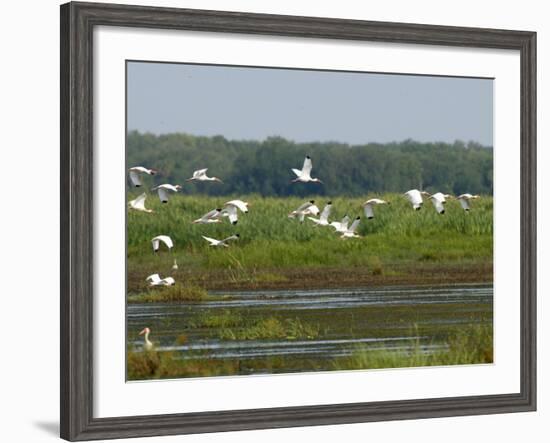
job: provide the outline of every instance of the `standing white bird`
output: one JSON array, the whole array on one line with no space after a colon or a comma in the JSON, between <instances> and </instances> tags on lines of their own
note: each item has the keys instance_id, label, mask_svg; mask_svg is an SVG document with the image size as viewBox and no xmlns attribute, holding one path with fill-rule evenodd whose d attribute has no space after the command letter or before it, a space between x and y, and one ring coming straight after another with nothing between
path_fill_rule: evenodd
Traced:
<instances>
[{"instance_id":1,"label":"standing white bird","mask_svg":"<svg viewBox=\"0 0 550 443\"><path fill-rule=\"evenodd\" d=\"M336 232L341 233L347 231L350 219L348 215L345 215L341 221L339 222L334 221L330 223L330 226L334 227Z\"/></svg>"},{"instance_id":2,"label":"standing white bird","mask_svg":"<svg viewBox=\"0 0 550 443\"><path fill-rule=\"evenodd\" d=\"M160 277L158 273L157 274L153 274L147 277L145 280L149 282L150 286L171 286L175 284L175 280L171 277L166 277L162 279Z\"/></svg>"},{"instance_id":3,"label":"standing white bird","mask_svg":"<svg viewBox=\"0 0 550 443\"><path fill-rule=\"evenodd\" d=\"M295 210L289 213L287 217L292 218L298 217L301 223L303 222L306 215L318 215L320 212L319 208L315 204L315 200L311 200L303 204Z\"/></svg>"},{"instance_id":4,"label":"standing white bird","mask_svg":"<svg viewBox=\"0 0 550 443\"><path fill-rule=\"evenodd\" d=\"M152 188L153 191L157 190L159 198L162 203L167 203L169 199L170 193L170 192L174 192L174 193L178 192L181 188L181 186L179 185L163 184Z\"/></svg>"},{"instance_id":5,"label":"standing white bird","mask_svg":"<svg viewBox=\"0 0 550 443\"><path fill-rule=\"evenodd\" d=\"M153 344L149 339L150 329L146 327L138 334L141 335L139 336L144 335L144 341L143 348L145 351L149 351L153 349L154 345Z\"/></svg>"},{"instance_id":6,"label":"standing white bird","mask_svg":"<svg viewBox=\"0 0 550 443\"><path fill-rule=\"evenodd\" d=\"M142 166L134 166L136 167L129 168L129 176L132 183L135 187L139 187L142 186L141 175L144 174L151 175L155 175L158 171L154 169L149 169Z\"/></svg>"},{"instance_id":7,"label":"standing white bird","mask_svg":"<svg viewBox=\"0 0 550 443\"><path fill-rule=\"evenodd\" d=\"M217 223L221 222L222 213L222 209L218 208L211 211L203 215L202 217L195 220L191 223L198 224L206 224Z\"/></svg>"},{"instance_id":8,"label":"standing white bird","mask_svg":"<svg viewBox=\"0 0 550 443\"><path fill-rule=\"evenodd\" d=\"M248 213L248 203L241 200L232 200L225 203L222 210L222 216L228 217L230 222L234 225L236 225L238 221L238 210L244 213Z\"/></svg>"},{"instance_id":9,"label":"standing white bird","mask_svg":"<svg viewBox=\"0 0 550 443\"><path fill-rule=\"evenodd\" d=\"M128 207L135 210L150 213L154 212L153 211L153 210L145 208L145 201L147 197L146 193L143 193L140 195L135 199L129 202L128 203Z\"/></svg>"},{"instance_id":10,"label":"standing white bird","mask_svg":"<svg viewBox=\"0 0 550 443\"><path fill-rule=\"evenodd\" d=\"M368 219L372 219L374 216L374 211L373 209L374 205L386 204L390 204L389 202L381 199L376 198L372 198L363 203L363 206L365 214Z\"/></svg>"},{"instance_id":11,"label":"standing white bird","mask_svg":"<svg viewBox=\"0 0 550 443\"><path fill-rule=\"evenodd\" d=\"M224 247L230 247L227 243L228 241L233 240L238 240L240 236L239 234L235 234L222 240L219 240L204 236L201 236L207 241L208 241L210 246L219 247L223 246Z\"/></svg>"},{"instance_id":12,"label":"standing white bird","mask_svg":"<svg viewBox=\"0 0 550 443\"><path fill-rule=\"evenodd\" d=\"M342 233L341 238L346 239L344 238L348 238L361 237L354 231L356 231L360 222L360 216L358 216L354 221L351 226L344 231Z\"/></svg>"},{"instance_id":13,"label":"standing white bird","mask_svg":"<svg viewBox=\"0 0 550 443\"><path fill-rule=\"evenodd\" d=\"M178 269L178 265L176 260L175 258L172 266L172 270L176 270Z\"/></svg>"},{"instance_id":14,"label":"standing white bird","mask_svg":"<svg viewBox=\"0 0 550 443\"><path fill-rule=\"evenodd\" d=\"M160 235L155 237L151 240L152 244L153 250L155 253L159 250L161 242L165 244L169 251L173 248L174 244L172 240L169 236L165 235Z\"/></svg>"},{"instance_id":15,"label":"standing white bird","mask_svg":"<svg viewBox=\"0 0 550 443\"><path fill-rule=\"evenodd\" d=\"M193 172L193 176L185 181L189 181L187 182L195 181L215 181L221 183L223 183L223 181L217 177L208 177L206 174L208 168L204 168L204 169L197 170Z\"/></svg>"},{"instance_id":16,"label":"standing white bird","mask_svg":"<svg viewBox=\"0 0 550 443\"><path fill-rule=\"evenodd\" d=\"M474 195L467 193L458 196L457 198L459 201L462 207L465 211L469 211L470 209L470 200L477 199L481 198L480 197L479 195Z\"/></svg>"},{"instance_id":17,"label":"standing white bird","mask_svg":"<svg viewBox=\"0 0 550 443\"><path fill-rule=\"evenodd\" d=\"M297 178L291 181L292 183L299 182L308 183L306 182L318 183L322 183L321 179L311 177L312 163L310 156L306 156L304 162L303 166L301 170L294 168L290 169L296 174Z\"/></svg>"},{"instance_id":18,"label":"standing white bird","mask_svg":"<svg viewBox=\"0 0 550 443\"><path fill-rule=\"evenodd\" d=\"M332 202L330 200L325 206L318 219L310 216L307 218L314 222L317 226L329 226L330 224L328 220L328 218L330 215L331 210L332 206Z\"/></svg>"},{"instance_id":19,"label":"standing white bird","mask_svg":"<svg viewBox=\"0 0 550 443\"><path fill-rule=\"evenodd\" d=\"M444 205L445 205L447 201L446 199L448 198L452 198L452 196L448 194L444 194L440 192L438 192L434 194L429 196L430 201L431 200L434 207L438 213L442 215L445 213L445 209Z\"/></svg>"},{"instance_id":20,"label":"standing white bird","mask_svg":"<svg viewBox=\"0 0 550 443\"><path fill-rule=\"evenodd\" d=\"M411 203L414 210L419 210L422 208L423 202L422 196L424 195L429 196L429 193L415 189L411 190L410 190L403 194L409 201Z\"/></svg>"}]
</instances>

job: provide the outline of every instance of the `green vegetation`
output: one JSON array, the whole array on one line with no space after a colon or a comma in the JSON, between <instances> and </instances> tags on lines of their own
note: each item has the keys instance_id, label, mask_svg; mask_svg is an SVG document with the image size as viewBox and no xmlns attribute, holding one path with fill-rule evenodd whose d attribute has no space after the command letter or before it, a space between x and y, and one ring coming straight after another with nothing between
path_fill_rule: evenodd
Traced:
<instances>
[{"instance_id":1,"label":"green vegetation","mask_svg":"<svg viewBox=\"0 0 550 443\"><path fill-rule=\"evenodd\" d=\"M278 356L260 360L234 359L219 360L204 358L192 358L183 360L174 352L127 352L128 380L226 375L265 372L276 373L321 370L351 370L452 365L493 363L493 338L492 325L481 325L473 324L465 327L457 332L450 335L445 341L434 343L441 345L436 351L426 352L418 340L411 340L409 350L381 350L366 346L360 348L349 357L342 357L329 361L329 368L326 360L300 359L291 356Z\"/></svg>"},{"instance_id":2,"label":"green vegetation","mask_svg":"<svg viewBox=\"0 0 550 443\"><path fill-rule=\"evenodd\" d=\"M134 303L147 303L170 302L180 302L199 301L205 298L207 294L207 291L199 286L178 284L173 286L165 287L157 287L141 293L130 295L128 301Z\"/></svg>"},{"instance_id":3,"label":"green vegetation","mask_svg":"<svg viewBox=\"0 0 550 443\"><path fill-rule=\"evenodd\" d=\"M158 169L161 173L155 179L157 183L184 184L185 179L190 177L193 170L208 167L211 174L222 177L224 184L201 183L184 186L182 193L190 194L228 195L232 194L257 193L266 196L303 196L315 193L328 196L359 196L368 192L403 192L409 189L422 187L431 192L493 194L493 149L473 143L465 144L458 141L453 144L439 143L421 143L410 140L397 143L352 146L335 142L298 144L279 137L272 137L262 141L228 140L221 136L211 137L202 137L185 134L152 135L129 132L127 140L127 159L129 165L141 165ZM323 187L312 184L300 186L289 184L293 176L289 168L301 168L305 155L311 155L314 163L314 176L323 179Z\"/></svg>"},{"instance_id":4,"label":"green vegetation","mask_svg":"<svg viewBox=\"0 0 550 443\"><path fill-rule=\"evenodd\" d=\"M493 363L493 334L492 325L471 325L468 329L462 330L448 337L445 348L431 353L424 352L418 339L412 341L411 351L374 350L364 347L359 348L351 357L338 359L334 363L334 369L339 370L392 368L407 367L432 366L490 363Z\"/></svg>"},{"instance_id":5,"label":"green vegetation","mask_svg":"<svg viewBox=\"0 0 550 443\"><path fill-rule=\"evenodd\" d=\"M166 295L166 300L194 300L202 298L200 289L294 287L300 282L311 287L322 287L328 284L351 286L354 282L407 283L466 281L479 282L492 280L493 228L492 198L485 196L474 202L469 213L464 212L456 201L448 201L445 215L438 215L428 200L421 211L414 211L401 194L381 194L391 205L375 207L375 218L367 221L360 206L372 194L354 198L333 198L332 220L340 220L346 213L353 217L363 215L358 232L363 238L343 240L329 227L316 227L307 218L302 224L297 220L288 218L287 214L304 202L305 198L293 197L279 198L254 195L232 196L250 202L250 213L239 215L239 223L232 227L225 218L221 224L199 225L190 222L212 209L220 206L232 197L187 196L177 195L164 205L152 194L146 205L156 211L152 214L128 211L128 293L141 295L128 301L161 301ZM174 288L147 289L145 277L154 272L173 276L177 282ZM150 239L159 234L169 234L176 244L172 253L161 250L156 256L152 251ZM222 238L238 232L241 240L230 243L230 248L211 248L200 235ZM321 210L328 198L318 196L314 198ZM170 269L175 258L179 266L177 272Z\"/></svg>"}]
</instances>

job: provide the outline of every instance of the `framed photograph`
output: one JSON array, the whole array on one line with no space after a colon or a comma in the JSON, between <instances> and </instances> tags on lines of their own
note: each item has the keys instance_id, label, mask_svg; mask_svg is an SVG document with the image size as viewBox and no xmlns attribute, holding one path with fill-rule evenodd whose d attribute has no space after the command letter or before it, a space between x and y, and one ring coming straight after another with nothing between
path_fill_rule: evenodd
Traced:
<instances>
[{"instance_id":1,"label":"framed photograph","mask_svg":"<svg viewBox=\"0 0 550 443\"><path fill-rule=\"evenodd\" d=\"M72 441L529 411L536 409L536 34L532 32L104 4L70 3L61 6L61 438Z\"/></svg>"}]
</instances>

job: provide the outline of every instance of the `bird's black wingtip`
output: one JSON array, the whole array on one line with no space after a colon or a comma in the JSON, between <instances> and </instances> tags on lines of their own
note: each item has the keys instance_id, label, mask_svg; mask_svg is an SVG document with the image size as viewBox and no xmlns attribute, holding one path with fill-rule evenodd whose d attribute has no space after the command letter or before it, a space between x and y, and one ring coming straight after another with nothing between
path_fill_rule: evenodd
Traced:
<instances>
[{"instance_id":1,"label":"bird's black wingtip","mask_svg":"<svg viewBox=\"0 0 550 443\"><path fill-rule=\"evenodd\" d=\"M372 216L370 216L366 218L370 219L368 220L375 218Z\"/></svg>"}]
</instances>

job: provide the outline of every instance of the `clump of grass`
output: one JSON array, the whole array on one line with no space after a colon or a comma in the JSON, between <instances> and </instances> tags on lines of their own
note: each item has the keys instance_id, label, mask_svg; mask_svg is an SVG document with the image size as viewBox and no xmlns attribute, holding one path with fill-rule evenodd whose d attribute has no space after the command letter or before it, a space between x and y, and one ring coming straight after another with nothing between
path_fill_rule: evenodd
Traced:
<instances>
[{"instance_id":1,"label":"clump of grass","mask_svg":"<svg viewBox=\"0 0 550 443\"><path fill-rule=\"evenodd\" d=\"M158 371L158 370L161 365L161 358L158 352L153 351L145 352L131 352L130 350L127 354L127 375L128 379L145 379L154 378Z\"/></svg>"},{"instance_id":2,"label":"clump of grass","mask_svg":"<svg viewBox=\"0 0 550 443\"><path fill-rule=\"evenodd\" d=\"M370 267L372 275L382 275L383 273L383 266L382 262L378 256L373 256L369 258L368 266Z\"/></svg>"},{"instance_id":3,"label":"clump of grass","mask_svg":"<svg viewBox=\"0 0 550 443\"><path fill-rule=\"evenodd\" d=\"M139 294L128 296L128 303L147 303L170 302L180 302L199 301L205 299L207 295L207 291L203 288L195 285L183 285L177 284L173 286L155 288Z\"/></svg>"},{"instance_id":4,"label":"clump of grass","mask_svg":"<svg viewBox=\"0 0 550 443\"><path fill-rule=\"evenodd\" d=\"M239 363L232 361L222 361L206 359L187 360L183 361L177 357L177 354L170 352L133 352L129 351L127 354L127 376L128 380L144 380L170 378L208 376L231 375L239 373Z\"/></svg>"},{"instance_id":5,"label":"clump of grass","mask_svg":"<svg viewBox=\"0 0 550 443\"><path fill-rule=\"evenodd\" d=\"M349 357L336 360L333 367L338 370L365 369L374 369L410 367L493 363L493 339L492 326L484 325L469 325L468 327L457 332L447 339L445 348L432 353L424 352L419 340L413 340L410 349L406 351L378 350L373 350L368 347L361 347Z\"/></svg>"},{"instance_id":6,"label":"clump of grass","mask_svg":"<svg viewBox=\"0 0 550 443\"><path fill-rule=\"evenodd\" d=\"M252 325L239 328L224 328L219 331L219 338L226 340L251 340L274 339L285 339L289 340L302 339L313 339L319 336L320 332L320 327L316 325L307 324L298 319L287 319L283 320L273 317L268 317L257 321Z\"/></svg>"},{"instance_id":7,"label":"clump of grass","mask_svg":"<svg viewBox=\"0 0 550 443\"><path fill-rule=\"evenodd\" d=\"M190 320L192 327L197 328L209 328L213 329L220 328L228 328L241 326L244 320L241 314L227 309L225 309L220 312L215 314L210 314L208 315L204 314L197 318Z\"/></svg>"},{"instance_id":8,"label":"clump of grass","mask_svg":"<svg viewBox=\"0 0 550 443\"><path fill-rule=\"evenodd\" d=\"M267 272L263 273L259 273L254 276L254 281L261 283L276 283L285 282L289 280L286 276L279 274Z\"/></svg>"}]
</instances>

